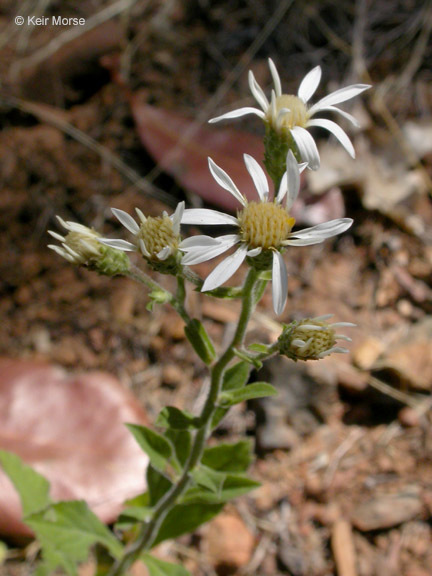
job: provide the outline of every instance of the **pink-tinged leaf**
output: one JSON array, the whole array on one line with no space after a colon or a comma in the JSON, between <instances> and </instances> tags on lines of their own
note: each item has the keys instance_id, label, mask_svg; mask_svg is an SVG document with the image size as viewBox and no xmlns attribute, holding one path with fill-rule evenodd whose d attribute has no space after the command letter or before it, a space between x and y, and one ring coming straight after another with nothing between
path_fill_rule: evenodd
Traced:
<instances>
[{"instance_id":1,"label":"pink-tinged leaf","mask_svg":"<svg viewBox=\"0 0 432 576\"><path fill-rule=\"evenodd\" d=\"M135 93L131 99L131 107L141 141L158 165L177 180L184 188L197 194L207 202L226 210L235 211L241 207L235 198L217 184L209 171L207 158L211 157L232 179L243 194L250 200L259 199L251 178L246 169L243 158L244 153L250 154L263 166L264 148L262 138L233 128L221 128L205 124L201 124L170 111L148 105L140 93Z\"/></svg>"},{"instance_id":2,"label":"pink-tinged leaf","mask_svg":"<svg viewBox=\"0 0 432 576\"><path fill-rule=\"evenodd\" d=\"M61 368L39 362L0 358L0 448L15 453L38 472L47 478L51 485L50 497L54 500L84 499L101 520L107 523L113 522L121 510L123 502L145 490L145 473L148 461L125 426L127 422L146 424L147 420L143 411L131 394L112 376L106 373L96 372L79 375L69 375ZM31 531L21 522L21 508L18 495L7 477L0 468L0 533L12 537L31 536Z\"/></svg>"}]
</instances>

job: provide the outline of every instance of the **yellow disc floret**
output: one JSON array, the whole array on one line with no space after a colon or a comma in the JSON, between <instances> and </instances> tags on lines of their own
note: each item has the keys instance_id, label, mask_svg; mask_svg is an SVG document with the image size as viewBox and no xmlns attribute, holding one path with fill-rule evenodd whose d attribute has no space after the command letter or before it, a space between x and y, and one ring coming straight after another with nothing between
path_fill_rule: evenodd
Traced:
<instances>
[{"instance_id":1,"label":"yellow disc floret","mask_svg":"<svg viewBox=\"0 0 432 576\"><path fill-rule=\"evenodd\" d=\"M149 254L151 259L158 260L157 256L164 248L169 247L174 251L177 251L179 239L174 233L172 220L167 216L160 217L147 217L145 221L141 223L140 229L137 237L143 241L146 249Z\"/></svg>"},{"instance_id":2,"label":"yellow disc floret","mask_svg":"<svg viewBox=\"0 0 432 576\"><path fill-rule=\"evenodd\" d=\"M261 202L263 203L250 202L238 215L238 219L242 241L247 244L249 248L278 249L282 246L282 241L286 239L295 223L295 219L279 204L271 202Z\"/></svg>"},{"instance_id":3,"label":"yellow disc floret","mask_svg":"<svg viewBox=\"0 0 432 576\"><path fill-rule=\"evenodd\" d=\"M284 94L276 98L276 119L271 112L271 107L269 108L267 121L274 125L274 128L278 129L282 128L291 129L296 126L305 127L309 117L307 107L303 101L296 96ZM287 111L279 117L279 113L283 108ZM279 118L278 122L275 121Z\"/></svg>"}]
</instances>

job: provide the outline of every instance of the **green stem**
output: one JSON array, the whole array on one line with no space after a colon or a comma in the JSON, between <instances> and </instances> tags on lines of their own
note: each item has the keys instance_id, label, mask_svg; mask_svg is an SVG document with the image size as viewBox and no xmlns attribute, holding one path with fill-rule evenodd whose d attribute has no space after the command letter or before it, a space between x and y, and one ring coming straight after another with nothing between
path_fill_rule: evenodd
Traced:
<instances>
[{"instance_id":1,"label":"green stem","mask_svg":"<svg viewBox=\"0 0 432 576\"><path fill-rule=\"evenodd\" d=\"M164 288L139 268L131 264L130 270L124 275L146 286L150 291L160 291L166 295L166 300L179 314L186 324L190 322L191 319L184 306L185 295L186 295L184 282L183 278L178 277L177 291L176 296Z\"/></svg>"},{"instance_id":2,"label":"green stem","mask_svg":"<svg viewBox=\"0 0 432 576\"><path fill-rule=\"evenodd\" d=\"M190 454L179 479L154 507L152 519L146 524L142 526L140 533L134 542L127 547L122 558L115 562L107 576L122 576L128 569L139 557L143 552L149 550L156 538L162 524L167 515L190 484L190 473L200 461L208 438L211 433L211 425L214 414L217 408L217 400L222 388L223 378L227 366L235 356L234 349L242 346L246 333L248 323L256 303L255 287L260 273L250 268L243 287L243 296L241 312L235 333L230 344L219 359L213 366L211 373L211 382L209 392L199 418L201 425L197 431L192 445Z\"/></svg>"}]
</instances>

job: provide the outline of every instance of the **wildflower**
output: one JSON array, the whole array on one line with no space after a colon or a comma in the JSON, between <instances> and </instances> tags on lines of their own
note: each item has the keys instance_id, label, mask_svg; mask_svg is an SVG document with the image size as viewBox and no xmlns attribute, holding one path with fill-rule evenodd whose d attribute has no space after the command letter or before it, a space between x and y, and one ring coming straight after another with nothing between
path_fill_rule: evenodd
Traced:
<instances>
[{"instance_id":1,"label":"wildflower","mask_svg":"<svg viewBox=\"0 0 432 576\"><path fill-rule=\"evenodd\" d=\"M278 345L280 353L294 360L317 360L334 353L349 353L348 349L337 345L337 340L351 341L350 337L336 333L335 328L342 327L354 327L355 324L348 322L338 322L330 324L326 321L333 316L330 314L319 317L305 319L301 321L292 323L285 327L278 341Z\"/></svg>"},{"instance_id":2,"label":"wildflower","mask_svg":"<svg viewBox=\"0 0 432 576\"><path fill-rule=\"evenodd\" d=\"M182 260L184 265L194 265L211 259L225 252L234 246L239 245L236 251L216 266L204 282L202 291L209 291L222 285L235 273L246 258L249 265L262 270L272 269L272 284L273 304L276 314L280 314L285 306L287 295L287 274L285 264L281 253L287 245L300 246L321 243L326 239L347 230L352 225L352 220L348 218L337 219L303 230L292 232L295 221L289 212L298 194L300 183L300 169L291 150L287 157L286 170L275 200L269 200L269 186L264 172L256 160L245 153L244 160L260 198L260 202L248 202L225 171L218 166L209 158L210 172L220 186L232 194L242 206L236 217L208 209L188 209L184 211L181 223L207 225L232 225L238 228L237 233L214 238L203 235L192 237L185 240L179 246L180 250L186 253Z\"/></svg>"},{"instance_id":3,"label":"wildflower","mask_svg":"<svg viewBox=\"0 0 432 576\"><path fill-rule=\"evenodd\" d=\"M177 205L174 214L170 216L164 211L162 215L157 217L145 216L139 208L135 209L139 219L139 224L127 212L115 208L111 209L114 215L126 229L135 236L135 242L131 242L120 239L99 238L99 242L122 251L140 251L151 266L161 272L171 273L176 266L178 248L180 241L180 224L184 208L184 201Z\"/></svg>"},{"instance_id":4,"label":"wildflower","mask_svg":"<svg viewBox=\"0 0 432 576\"><path fill-rule=\"evenodd\" d=\"M108 275L125 274L129 269L129 260L122 252L103 246L100 242L101 235L93 229L77 223L63 220L60 216L57 216L58 221L68 232L65 236L53 231L48 231L51 236L61 242L61 246L50 244L48 247L73 264L85 266L96 270L102 274Z\"/></svg>"},{"instance_id":5,"label":"wildflower","mask_svg":"<svg viewBox=\"0 0 432 576\"><path fill-rule=\"evenodd\" d=\"M246 107L237 109L210 120L211 123L226 119L236 118L251 114L259 116L265 123L267 128L281 137L289 140L293 139L295 144L294 151L298 151L299 156L313 170L319 168L320 160L318 151L314 140L307 130L313 127L320 127L332 133L354 159L355 155L353 146L348 136L340 126L331 120L323 118L313 118L319 112L331 112L339 114L358 127L356 119L351 115L335 106L356 96L371 86L363 84L355 84L337 90L326 96L313 105L309 107L308 103L318 87L321 77L321 67L317 66L306 75L300 84L297 95L283 94L279 75L273 61L269 58L269 66L273 81L274 87L271 92L270 102L254 77L253 72L249 70L249 87L260 108Z\"/></svg>"}]
</instances>

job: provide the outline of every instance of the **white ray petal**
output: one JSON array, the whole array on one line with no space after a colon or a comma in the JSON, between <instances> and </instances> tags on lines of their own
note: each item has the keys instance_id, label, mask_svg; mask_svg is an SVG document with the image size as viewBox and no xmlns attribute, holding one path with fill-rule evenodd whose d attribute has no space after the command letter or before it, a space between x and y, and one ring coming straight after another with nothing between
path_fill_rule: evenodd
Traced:
<instances>
[{"instance_id":1,"label":"white ray petal","mask_svg":"<svg viewBox=\"0 0 432 576\"><path fill-rule=\"evenodd\" d=\"M321 108L315 112L315 114L319 112L332 112L336 113L340 115L352 123L355 127L359 128L360 126L359 122L357 121L355 117L343 110L335 106L326 106L322 108Z\"/></svg>"},{"instance_id":2,"label":"white ray petal","mask_svg":"<svg viewBox=\"0 0 432 576\"><path fill-rule=\"evenodd\" d=\"M279 110L276 117L276 126L278 130L281 130L283 127L284 115L285 117L288 113L289 115L291 111L289 108L284 107L280 109Z\"/></svg>"},{"instance_id":3,"label":"white ray petal","mask_svg":"<svg viewBox=\"0 0 432 576\"><path fill-rule=\"evenodd\" d=\"M249 257L255 257L262 253L262 247L258 247L256 248L255 248L248 250L247 255Z\"/></svg>"},{"instance_id":4,"label":"white ray petal","mask_svg":"<svg viewBox=\"0 0 432 576\"><path fill-rule=\"evenodd\" d=\"M145 257L150 258L151 256L150 252L148 251L144 241L143 239L139 239L139 247L141 252Z\"/></svg>"},{"instance_id":5,"label":"white ray petal","mask_svg":"<svg viewBox=\"0 0 432 576\"><path fill-rule=\"evenodd\" d=\"M239 242L240 238L236 235L225 235L227 236L220 237L217 245L209 247L208 246L196 247L192 247L185 255L182 260L182 264L191 266L203 262L207 261L218 256L232 247Z\"/></svg>"},{"instance_id":6,"label":"white ray petal","mask_svg":"<svg viewBox=\"0 0 432 576\"><path fill-rule=\"evenodd\" d=\"M331 106L346 101L355 97L364 91L370 88L370 85L359 84L355 84L340 89L326 96L320 100L314 105L309 109L309 114L313 115L324 107Z\"/></svg>"},{"instance_id":7,"label":"white ray petal","mask_svg":"<svg viewBox=\"0 0 432 576\"><path fill-rule=\"evenodd\" d=\"M67 259L68 261L73 262L73 260L71 256L61 247L57 245L53 245L51 244L47 246L49 248L56 252L56 253L62 257Z\"/></svg>"},{"instance_id":8,"label":"white ray petal","mask_svg":"<svg viewBox=\"0 0 432 576\"><path fill-rule=\"evenodd\" d=\"M254 97L265 113L268 111L269 105L268 99L256 80L252 71L249 71L248 80L250 89Z\"/></svg>"},{"instance_id":9,"label":"white ray petal","mask_svg":"<svg viewBox=\"0 0 432 576\"><path fill-rule=\"evenodd\" d=\"M314 120L309 120L307 124L308 127L320 127L327 130L335 136L339 141L352 158L355 158L355 151L353 146L349 138L343 129L339 125L332 121L327 119L316 119Z\"/></svg>"},{"instance_id":10,"label":"white ray petal","mask_svg":"<svg viewBox=\"0 0 432 576\"><path fill-rule=\"evenodd\" d=\"M171 247L167 246L166 246L158 253L157 254L157 258L162 261L166 260L170 255L171 255L172 251Z\"/></svg>"},{"instance_id":11,"label":"white ray petal","mask_svg":"<svg viewBox=\"0 0 432 576\"><path fill-rule=\"evenodd\" d=\"M276 95L275 90L272 90L271 93L270 112L270 114L272 118L276 118L277 116L276 97Z\"/></svg>"},{"instance_id":12,"label":"white ray petal","mask_svg":"<svg viewBox=\"0 0 432 576\"><path fill-rule=\"evenodd\" d=\"M236 252L225 259L212 271L203 284L202 291L208 291L218 287L225 283L238 269L246 258L247 248L245 245L241 245Z\"/></svg>"},{"instance_id":13,"label":"white ray petal","mask_svg":"<svg viewBox=\"0 0 432 576\"><path fill-rule=\"evenodd\" d=\"M349 337L345 335L341 334L335 334L335 338L338 339L344 340L350 342L352 342L352 338Z\"/></svg>"},{"instance_id":14,"label":"white ray petal","mask_svg":"<svg viewBox=\"0 0 432 576\"><path fill-rule=\"evenodd\" d=\"M311 320L318 321L323 321L327 320L335 315L333 314L324 314L326 315L321 315L317 317L315 317Z\"/></svg>"},{"instance_id":15,"label":"white ray petal","mask_svg":"<svg viewBox=\"0 0 432 576\"><path fill-rule=\"evenodd\" d=\"M288 191L288 177L287 172L284 172L279 187L278 193L276 197L276 203L281 204Z\"/></svg>"},{"instance_id":16,"label":"white ray petal","mask_svg":"<svg viewBox=\"0 0 432 576\"><path fill-rule=\"evenodd\" d=\"M103 244L112 248L117 249L123 251L136 251L137 247L133 244L127 241L119 239L98 238L98 241Z\"/></svg>"},{"instance_id":17,"label":"white ray petal","mask_svg":"<svg viewBox=\"0 0 432 576\"><path fill-rule=\"evenodd\" d=\"M185 207L185 202L183 201L178 204L174 213L170 218L172 219L173 225L173 232L175 235L179 235L180 231L180 227L181 221Z\"/></svg>"},{"instance_id":18,"label":"white ray petal","mask_svg":"<svg viewBox=\"0 0 432 576\"><path fill-rule=\"evenodd\" d=\"M345 348L341 347L334 347L320 353L318 356L319 358L323 358L333 353L342 353L344 354L349 353L349 350Z\"/></svg>"},{"instance_id":19,"label":"white ray petal","mask_svg":"<svg viewBox=\"0 0 432 576\"><path fill-rule=\"evenodd\" d=\"M208 121L210 123L215 123L224 120L229 119L233 119L241 117L246 115L253 114L258 116L262 119L266 118L265 117L265 113L257 108L249 107L244 107L237 109L221 115L217 117L213 118Z\"/></svg>"},{"instance_id":20,"label":"white ray petal","mask_svg":"<svg viewBox=\"0 0 432 576\"><path fill-rule=\"evenodd\" d=\"M257 161L251 156L247 154L244 154L244 161L247 169L254 183L256 189L262 202L267 201L269 193L269 187L267 178L263 170Z\"/></svg>"},{"instance_id":21,"label":"white ray petal","mask_svg":"<svg viewBox=\"0 0 432 576\"><path fill-rule=\"evenodd\" d=\"M48 232L52 237L61 242L65 242L66 238L56 232L49 230L48 231Z\"/></svg>"},{"instance_id":22,"label":"white ray petal","mask_svg":"<svg viewBox=\"0 0 432 576\"><path fill-rule=\"evenodd\" d=\"M308 102L315 92L320 82L321 78L322 71L320 66L316 66L305 76L300 85L297 93L298 97L306 103Z\"/></svg>"},{"instance_id":23,"label":"white ray petal","mask_svg":"<svg viewBox=\"0 0 432 576\"><path fill-rule=\"evenodd\" d=\"M129 230L132 234L136 235L139 231L140 228L136 222L129 214L122 210L114 208L110 208L115 217L119 220L121 224Z\"/></svg>"},{"instance_id":24,"label":"white ray petal","mask_svg":"<svg viewBox=\"0 0 432 576\"><path fill-rule=\"evenodd\" d=\"M273 251L272 276L272 288L273 306L274 310L277 315L281 314L285 306L287 298L287 291L288 287L287 272L284 260L279 251Z\"/></svg>"},{"instance_id":25,"label":"white ray petal","mask_svg":"<svg viewBox=\"0 0 432 576\"><path fill-rule=\"evenodd\" d=\"M225 225L225 224L238 226L238 221L235 217L215 210L207 209L187 209L184 210L181 223L184 224L213 225Z\"/></svg>"},{"instance_id":26,"label":"white ray petal","mask_svg":"<svg viewBox=\"0 0 432 576\"><path fill-rule=\"evenodd\" d=\"M270 58L269 58L268 62L273 81L276 96L280 97L282 95L282 91L280 77L278 73L277 69L272 59Z\"/></svg>"},{"instance_id":27,"label":"white ray petal","mask_svg":"<svg viewBox=\"0 0 432 576\"><path fill-rule=\"evenodd\" d=\"M298 195L300 187L300 176L299 167L294 155L292 151L289 150L286 163L287 167L287 182L288 192L286 204L286 208L289 210L292 206Z\"/></svg>"},{"instance_id":28,"label":"white ray petal","mask_svg":"<svg viewBox=\"0 0 432 576\"><path fill-rule=\"evenodd\" d=\"M349 322L336 322L329 325L333 328L336 327L357 327L357 325L353 323Z\"/></svg>"},{"instance_id":29,"label":"white ray petal","mask_svg":"<svg viewBox=\"0 0 432 576\"><path fill-rule=\"evenodd\" d=\"M292 340L291 344L297 347L303 348L306 344L306 342L298 338Z\"/></svg>"},{"instance_id":30,"label":"white ray petal","mask_svg":"<svg viewBox=\"0 0 432 576\"><path fill-rule=\"evenodd\" d=\"M69 229L69 227L65 221L58 215L56 215L56 217L59 222L64 228Z\"/></svg>"},{"instance_id":31,"label":"white ray petal","mask_svg":"<svg viewBox=\"0 0 432 576\"><path fill-rule=\"evenodd\" d=\"M304 246L323 242L326 239L346 231L352 224L353 220L349 218L340 218L342 219L337 219L315 226L291 233L290 238L282 242L285 245Z\"/></svg>"},{"instance_id":32,"label":"white ray petal","mask_svg":"<svg viewBox=\"0 0 432 576\"><path fill-rule=\"evenodd\" d=\"M245 198L241 193L228 174L221 168L210 158L208 158L208 162L210 171L212 175L218 184L223 188L232 194L232 196L238 200L243 206L246 206L247 202Z\"/></svg>"},{"instance_id":33,"label":"white ray petal","mask_svg":"<svg viewBox=\"0 0 432 576\"><path fill-rule=\"evenodd\" d=\"M211 237L207 235L196 235L198 236L193 236L185 239L180 243L179 248L184 251L188 251L195 248L205 248L217 246L221 243L215 238Z\"/></svg>"},{"instance_id":34,"label":"white ray petal","mask_svg":"<svg viewBox=\"0 0 432 576\"><path fill-rule=\"evenodd\" d=\"M298 148L301 158L306 162L308 162L308 166L313 170L319 169L320 164L320 160L319 153L317 147L313 138L308 131L301 127L296 126L290 131L293 137Z\"/></svg>"},{"instance_id":35,"label":"white ray petal","mask_svg":"<svg viewBox=\"0 0 432 576\"><path fill-rule=\"evenodd\" d=\"M138 216L142 223L145 223L147 220L147 218L144 214L140 209L136 207L135 210Z\"/></svg>"}]
</instances>

